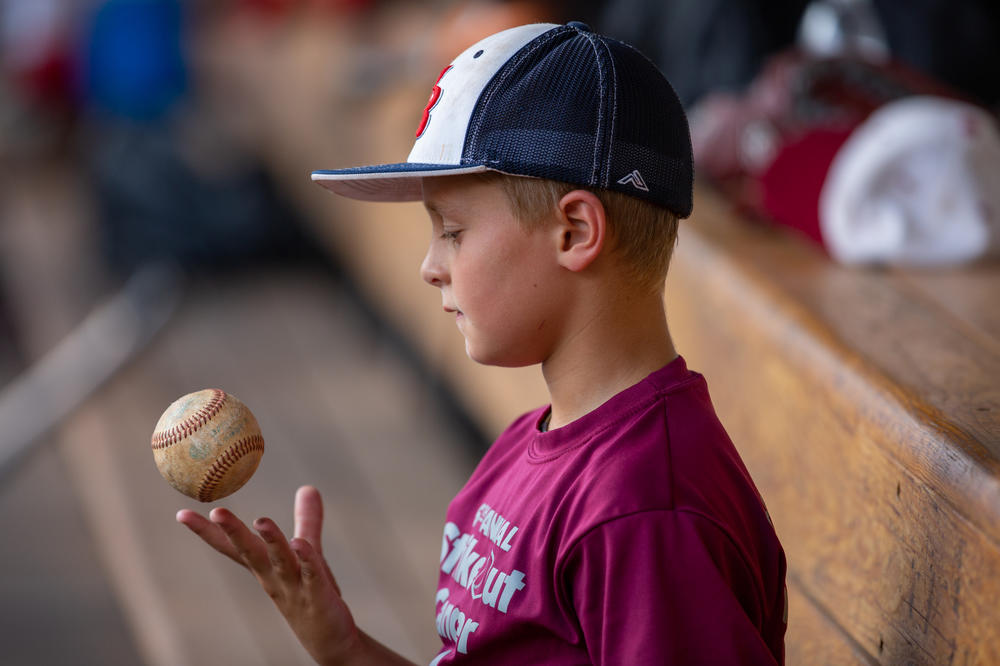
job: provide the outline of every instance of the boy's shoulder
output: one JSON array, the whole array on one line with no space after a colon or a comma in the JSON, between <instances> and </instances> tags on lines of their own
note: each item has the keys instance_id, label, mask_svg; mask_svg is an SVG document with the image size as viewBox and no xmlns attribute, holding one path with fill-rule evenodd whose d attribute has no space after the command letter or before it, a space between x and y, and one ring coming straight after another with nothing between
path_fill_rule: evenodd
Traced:
<instances>
[{"instance_id":1,"label":"boy's shoulder","mask_svg":"<svg viewBox=\"0 0 1000 666\"><path fill-rule=\"evenodd\" d=\"M681 356L675 361L604 403L600 408L563 427L546 433L537 429L547 410L541 407L518 418L494 445L483 462L520 475L540 475L549 481L548 493L558 498L579 497L578 508L585 507L586 521L576 521L576 529L584 530L617 517L645 511L680 511L703 517L726 531L735 542L755 541L757 531L770 528L760 496L734 444L715 413L704 376L689 369Z\"/></svg>"}]
</instances>

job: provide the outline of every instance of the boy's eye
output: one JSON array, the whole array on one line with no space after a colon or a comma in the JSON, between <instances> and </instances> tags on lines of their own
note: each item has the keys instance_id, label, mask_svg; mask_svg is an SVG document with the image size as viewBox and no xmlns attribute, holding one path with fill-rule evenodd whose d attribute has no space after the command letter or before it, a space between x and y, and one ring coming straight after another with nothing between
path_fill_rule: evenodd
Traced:
<instances>
[{"instance_id":1,"label":"boy's eye","mask_svg":"<svg viewBox=\"0 0 1000 666\"><path fill-rule=\"evenodd\" d=\"M458 230L446 230L441 233L441 239L452 242L457 241L461 232Z\"/></svg>"}]
</instances>

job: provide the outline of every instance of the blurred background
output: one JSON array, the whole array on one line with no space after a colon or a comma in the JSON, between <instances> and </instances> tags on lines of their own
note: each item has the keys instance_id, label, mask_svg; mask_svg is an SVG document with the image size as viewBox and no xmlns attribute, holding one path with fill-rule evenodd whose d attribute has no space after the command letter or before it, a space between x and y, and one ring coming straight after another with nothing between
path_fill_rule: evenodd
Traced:
<instances>
[{"instance_id":1,"label":"blurred background","mask_svg":"<svg viewBox=\"0 0 1000 666\"><path fill-rule=\"evenodd\" d=\"M995 120L1000 98L1000 20L993 0L779 0L589 0L585 2L326 0L0 0L0 534L0 662L7 664L289 664L309 661L248 575L210 553L172 520L177 508L195 506L159 479L146 443L163 408L183 393L216 385L236 395L256 412L269 447L254 480L225 503L246 519L269 514L289 530L292 495L300 483L317 484L327 499L326 552L361 625L414 660L427 661L436 653L433 604L441 515L486 445L517 414L546 400L536 371L477 368L465 357L460 336L417 274L427 235L420 204L361 204L335 198L309 182L311 170L404 160L433 78L458 52L490 33L527 22L581 20L639 47L664 70L689 111L700 182L698 197L712 196L744 225L791 237L796 255L826 265L985 270L1000 247L1000 150ZM891 160L876 160L896 140L866 124L891 105L916 98L926 101L917 109L893 107L889 125L912 127ZM825 208L819 200L837 161L869 172L862 185L842 185ZM928 183L964 182L911 205ZM976 279L982 293L996 294L996 271ZM995 331L996 300L984 306L989 338Z\"/></svg>"}]
</instances>

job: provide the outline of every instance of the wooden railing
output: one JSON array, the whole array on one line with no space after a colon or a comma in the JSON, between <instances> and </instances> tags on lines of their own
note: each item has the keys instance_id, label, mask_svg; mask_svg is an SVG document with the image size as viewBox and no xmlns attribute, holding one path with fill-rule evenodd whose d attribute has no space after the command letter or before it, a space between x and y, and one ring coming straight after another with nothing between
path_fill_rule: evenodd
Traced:
<instances>
[{"instance_id":1,"label":"wooden railing","mask_svg":"<svg viewBox=\"0 0 1000 666\"><path fill-rule=\"evenodd\" d=\"M715 194L701 189L696 214L685 229L668 284L669 319L680 349L707 377L717 408L766 500L788 558L791 607L788 641L788 663L984 664L1000 662L1000 633L996 608L1000 585L1000 338L996 287L1000 282L1000 267L982 266L935 272L843 268L799 240L738 219Z\"/></svg>"}]
</instances>

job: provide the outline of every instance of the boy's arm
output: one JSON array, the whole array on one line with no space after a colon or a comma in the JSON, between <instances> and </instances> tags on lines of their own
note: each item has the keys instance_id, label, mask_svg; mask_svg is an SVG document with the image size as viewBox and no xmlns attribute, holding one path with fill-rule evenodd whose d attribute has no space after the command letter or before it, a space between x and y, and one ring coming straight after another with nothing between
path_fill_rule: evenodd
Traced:
<instances>
[{"instance_id":1,"label":"boy's arm","mask_svg":"<svg viewBox=\"0 0 1000 666\"><path fill-rule=\"evenodd\" d=\"M297 492L295 500L295 537L289 542L274 522L266 517L253 522L256 535L228 509L213 509L208 519L193 511L179 511L176 518L214 549L250 570L278 608L300 641L317 663L326 665L381 664L391 665L412 663L371 638L357 627L321 550L322 502L318 490L305 486Z\"/></svg>"}]
</instances>

